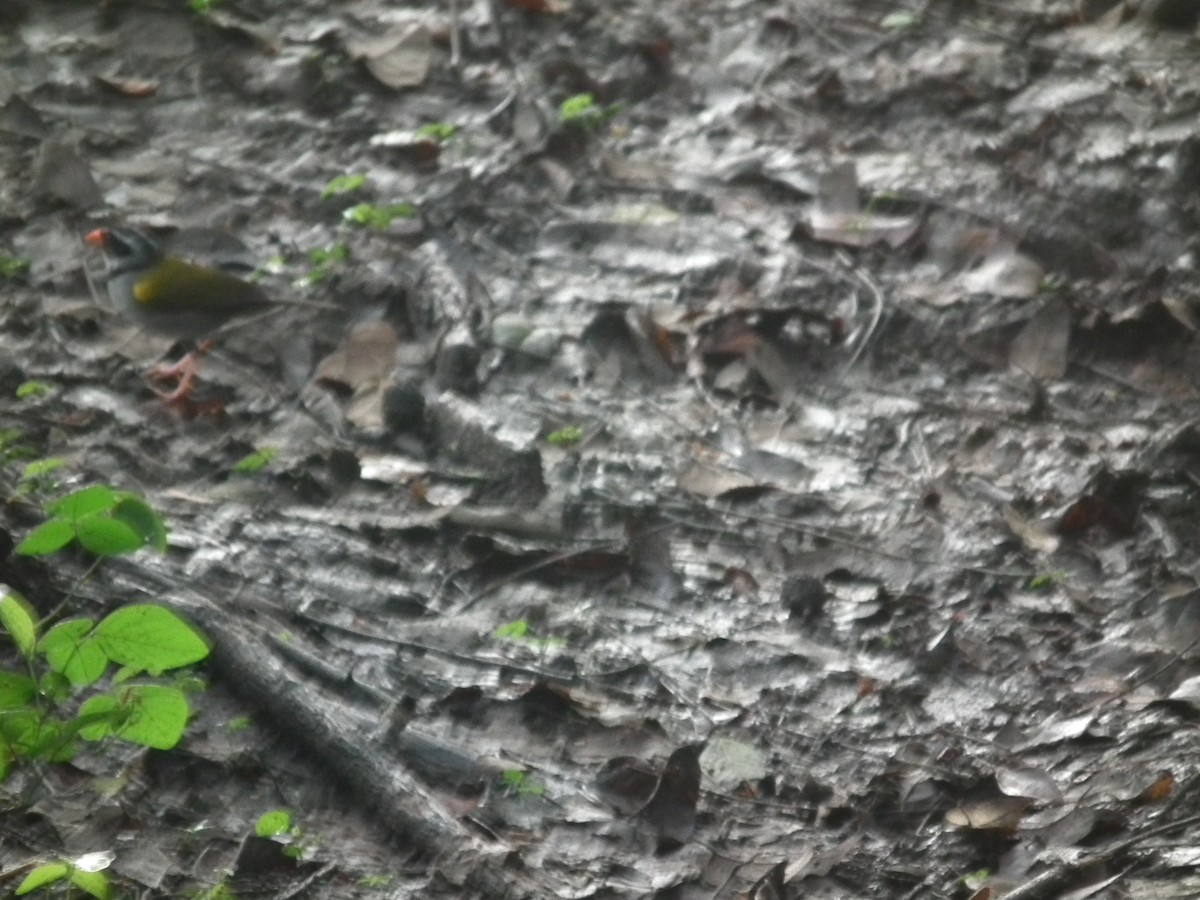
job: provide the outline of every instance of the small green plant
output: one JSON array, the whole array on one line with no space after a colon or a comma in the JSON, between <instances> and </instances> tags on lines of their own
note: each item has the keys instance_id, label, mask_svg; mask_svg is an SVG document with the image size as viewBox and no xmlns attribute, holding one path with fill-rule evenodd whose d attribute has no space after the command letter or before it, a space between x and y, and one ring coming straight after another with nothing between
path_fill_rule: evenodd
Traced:
<instances>
[{"instance_id":1,"label":"small green plant","mask_svg":"<svg viewBox=\"0 0 1200 900\"><path fill-rule=\"evenodd\" d=\"M450 139L457 131L457 126L447 123L436 122L438 123L428 123L419 127L415 132L415 136L419 139L424 139L444 142Z\"/></svg>"},{"instance_id":2,"label":"small green plant","mask_svg":"<svg viewBox=\"0 0 1200 900\"><path fill-rule=\"evenodd\" d=\"M377 875L370 875L361 877L356 881L356 885L368 889L381 889L386 887L394 881L394 876L385 874L379 874Z\"/></svg>"},{"instance_id":3,"label":"small green plant","mask_svg":"<svg viewBox=\"0 0 1200 900\"><path fill-rule=\"evenodd\" d=\"M26 399L37 397L46 396L54 392L55 386L48 382L34 380L23 383L16 388L15 396L19 399Z\"/></svg>"},{"instance_id":4,"label":"small green plant","mask_svg":"<svg viewBox=\"0 0 1200 900\"><path fill-rule=\"evenodd\" d=\"M166 548L166 531L160 517L143 499L129 492L118 491L104 485L95 485L75 492L47 505L49 520L31 533L16 549L19 555L40 556L56 552L76 540L88 551L100 557L125 554L149 545L162 553ZM29 471L33 464L26 467L26 478L31 478Z\"/></svg>"},{"instance_id":5,"label":"small green plant","mask_svg":"<svg viewBox=\"0 0 1200 900\"><path fill-rule=\"evenodd\" d=\"M566 641L562 638L547 637L537 637L530 630L526 620L516 620L497 627L493 633L496 638L528 643L543 651L555 647L565 645Z\"/></svg>"},{"instance_id":6,"label":"small green plant","mask_svg":"<svg viewBox=\"0 0 1200 900\"><path fill-rule=\"evenodd\" d=\"M188 0L188 6L191 11L198 14L209 13L221 0Z\"/></svg>"},{"instance_id":7,"label":"small green plant","mask_svg":"<svg viewBox=\"0 0 1200 900\"><path fill-rule=\"evenodd\" d=\"M524 770L516 769L508 769L500 773L500 781L507 794L513 794L524 797L542 796L545 792L545 788L534 780Z\"/></svg>"},{"instance_id":8,"label":"small green plant","mask_svg":"<svg viewBox=\"0 0 1200 900\"><path fill-rule=\"evenodd\" d=\"M7 279L13 279L24 275L29 269L31 265L31 259L24 257L18 257L0 254L0 278Z\"/></svg>"},{"instance_id":9,"label":"small green plant","mask_svg":"<svg viewBox=\"0 0 1200 900\"><path fill-rule=\"evenodd\" d=\"M325 279L336 269L345 263L350 257L349 247L345 244L338 244L325 248L316 248L308 252L308 259L311 265L309 272L297 282L297 287L307 287L315 284Z\"/></svg>"},{"instance_id":10,"label":"small green plant","mask_svg":"<svg viewBox=\"0 0 1200 900\"><path fill-rule=\"evenodd\" d=\"M571 97L563 101L559 110L559 122L565 125L578 125L591 129L597 128L613 119L623 109L620 104L605 106L596 103L594 96L589 93L582 93Z\"/></svg>"},{"instance_id":11,"label":"small green plant","mask_svg":"<svg viewBox=\"0 0 1200 900\"><path fill-rule=\"evenodd\" d=\"M546 439L548 443L557 446L567 446L579 443L583 436L583 429L579 426L566 426L547 435Z\"/></svg>"},{"instance_id":12,"label":"small green plant","mask_svg":"<svg viewBox=\"0 0 1200 900\"><path fill-rule=\"evenodd\" d=\"M367 176L360 174L346 174L331 179L322 192L320 199L324 200L342 194L351 193L359 190L367 184Z\"/></svg>"},{"instance_id":13,"label":"small green plant","mask_svg":"<svg viewBox=\"0 0 1200 900\"><path fill-rule=\"evenodd\" d=\"M263 814L256 823L255 834L259 837L279 840L281 844L281 851L284 855L294 859L301 858L307 848L301 840L304 836L303 831L294 821L290 811L283 809L276 809Z\"/></svg>"},{"instance_id":14,"label":"small green plant","mask_svg":"<svg viewBox=\"0 0 1200 900\"><path fill-rule=\"evenodd\" d=\"M21 443L24 437L23 433L19 429L13 428L0 429L0 463L5 464L33 456L36 451L28 445Z\"/></svg>"},{"instance_id":15,"label":"small green plant","mask_svg":"<svg viewBox=\"0 0 1200 900\"><path fill-rule=\"evenodd\" d=\"M233 465L232 471L237 474L252 474L264 470L276 457L278 453L277 449L267 447L249 454Z\"/></svg>"},{"instance_id":16,"label":"small green plant","mask_svg":"<svg viewBox=\"0 0 1200 900\"><path fill-rule=\"evenodd\" d=\"M1030 581L1028 587L1032 590L1048 590L1066 581L1068 577L1068 573L1064 571L1055 571L1057 572L1046 573L1035 576Z\"/></svg>"},{"instance_id":17,"label":"small green plant","mask_svg":"<svg viewBox=\"0 0 1200 900\"><path fill-rule=\"evenodd\" d=\"M385 230L396 218L413 218L416 214L416 207L409 203L399 203L382 206L362 202L344 211L343 216L346 221L354 225L371 228L377 230Z\"/></svg>"},{"instance_id":18,"label":"small green plant","mask_svg":"<svg viewBox=\"0 0 1200 900\"><path fill-rule=\"evenodd\" d=\"M190 711L185 692L175 685L133 678L144 674L158 680L167 671L194 664L209 655L208 643L189 625L166 608L148 604L132 605L118 609L98 622L82 617L61 621L42 634L31 606L21 595L7 588L0 598L0 627L10 636L30 673L0 672L0 780L5 779L18 759L66 762L74 756L78 740L97 741L112 737L158 749L171 749L181 739ZM121 667L113 676L111 689L86 698L73 715L62 708L77 691L96 685L107 673L111 663Z\"/></svg>"},{"instance_id":19,"label":"small green plant","mask_svg":"<svg viewBox=\"0 0 1200 900\"><path fill-rule=\"evenodd\" d=\"M25 465L17 489L17 494L21 496L39 493L48 493L57 489L59 483L51 476L65 465L66 461L55 456L43 459L31 461Z\"/></svg>"},{"instance_id":20,"label":"small green plant","mask_svg":"<svg viewBox=\"0 0 1200 900\"><path fill-rule=\"evenodd\" d=\"M49 887L61 882L67 886L67 896L74 896L72 888L76 888L93 897L105 900L112 895L111 885L104 871L115 860L115 854L109 850L85 855L72 860L60 859L39 865L30 872L15 891L15 896L22 896L36 890Z\"/></svg>"}]
</instances>

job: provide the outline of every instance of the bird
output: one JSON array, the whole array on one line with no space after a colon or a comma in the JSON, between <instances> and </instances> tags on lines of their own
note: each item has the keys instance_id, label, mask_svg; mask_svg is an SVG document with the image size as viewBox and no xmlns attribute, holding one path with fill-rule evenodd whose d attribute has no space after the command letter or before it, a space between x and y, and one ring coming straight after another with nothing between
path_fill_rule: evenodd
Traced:
<instances>
[{"instance_id":1,"label":"bird","mask_svg":"<svg viewBox=\"0 0 1200 900\"><path fill-rule=\"evenodd\" d=\"M260 287L234 274L228 262L204 265L167 252L160 243L141 231L128 227L107 227L94 229L85 236L84 242L103 251L106 264L106 285L109 296L118 313L134 323L152 332L194 342L212 335L231 320L268 307L272 303ZM195 380L201 355L212 346L212 340L202 343L173 366L158 366L150 373L154 377L179 379L175 390L168 393L155 390L167 402L181 401L187 397Z\"/></svg>"}]
</instances>

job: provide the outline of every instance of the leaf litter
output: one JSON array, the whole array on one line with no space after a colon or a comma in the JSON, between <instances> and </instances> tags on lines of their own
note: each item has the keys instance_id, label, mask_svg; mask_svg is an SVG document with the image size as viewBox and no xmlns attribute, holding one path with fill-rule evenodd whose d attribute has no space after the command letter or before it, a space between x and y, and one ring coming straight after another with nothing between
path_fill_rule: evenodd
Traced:
<instances>
[{"instance_id":1,"label":"leaf litter","mask_svg":"<svg viewBox=\"0 0 1200 900\"><path fill-rule=\"evenodd\" d=\"M85 596L169 595L230 649L252 634L254 652L229 653L203 706L191 747L213 761L141 760L168 793L146 799L142 819L215 821L229 852L197 871L190 847L167 829L140 859L95 807L96 852L115 846L117 871L163 897L210 886L237 863L243 825L285 801L314 834L319 865L270 871L277 885L335 878L338 896L370 896L358 880L386 872L401 895L555 895L945 896L986 868L994 895L1156 896L1195 879L1188 805L1193 798L1195 490L1192 203L1195 79L1182 34L1147 12L1084 23L1066 2L957 17L931 7L905 25L885 3L850 12L780 4L753 16L733 1L703 7L464 3L416 24L367 3L334 12L303 3L253 16L238 3L218 15L19 3L11 13L13 83L3 87L4 167L32 175L4 182L3 253L35 251L31 279L0 279L11 381L61 378L69 385L12 415L94 478L142 489L172 524L172 556L99 572ZM267 289L319 301L229 339L210 376L232 392L221 413L184 422L138 397L146 344L121 341L69 258L81 211L96 219L237 231L263 263ZM229 761L239 744L215 737L243 706L256 711L252 746L267 747L268 779ZM341 212L361 202L418 209L404 227L356 228ZM278 470L232 481L227 472L255 446L280 446ZM320 198L332 178L369 172L373 193L340 205ZM423 847L399 866L387 831L424 816ZM614 114L583 125L562 121L563 104L585 93ZM414 136L451 121L461 130L428 152ZM116 775L125 762L96 754L88 769ZM329 801L333 781L356 800ZM73 785L48 771L61 798Z\"/></svg>"}]
</instances>

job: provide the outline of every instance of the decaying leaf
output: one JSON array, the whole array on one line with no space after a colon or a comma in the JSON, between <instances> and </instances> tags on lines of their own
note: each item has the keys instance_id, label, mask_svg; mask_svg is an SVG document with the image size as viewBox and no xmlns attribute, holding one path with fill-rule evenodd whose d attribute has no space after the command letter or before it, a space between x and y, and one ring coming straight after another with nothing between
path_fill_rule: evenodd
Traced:
<instances>
[{"instance_id":1,"label":"decaying leaf","mask_svg":"<svg viewBox=\"0 0 1200 900\"><path fill-rule=\"evenodd\" d=\"M1009 833L1015 831L1031 804L1030 800L1018 797L998 797L962 805L951 810L945 816L946 823L953 827Z\"/></svg>"},{"instance_id":2,"label":"decaying leaf","mask_svg":"<svg viewBox=\"0 0 1200 900\"><path fill-rule=\"evenodd\" d=\"M1044 303L1038 311L1019 332L1010 349L1010 364L1041 382L1061 379L1066 372L1071 322L1070 312L1065 303L1058 297L1052 297Z\"/></svg>"},{"instance_id":3,"label":"decaying leaf","mask_svg":"<svg viewBox=\"0 0 1200 900\"><path fill-rule=\"evenodd\" d=\"M431 31L424 25L419 23L396 26L382 35L347 42L347 49L351 55L363 61L367 68L376 79L388 87L395 89L414 87L424 82L429 70L433 48Z\"/></svg>"},{"instance_id":4,"label":"decaying leaf","mask_svg":"<svg viewBox=\"0 0 1200 900\"><path fill-rule=\"evenodd\" d=\"M892 247L900 247L915 235L920 225L919 216L900 216L880 214L860 207L856 169L854 163L845 163L834 168L821 178L818 197L809 214L808 224L814 238L861 248L883 242Z\"/></svg>"}]
</instances>

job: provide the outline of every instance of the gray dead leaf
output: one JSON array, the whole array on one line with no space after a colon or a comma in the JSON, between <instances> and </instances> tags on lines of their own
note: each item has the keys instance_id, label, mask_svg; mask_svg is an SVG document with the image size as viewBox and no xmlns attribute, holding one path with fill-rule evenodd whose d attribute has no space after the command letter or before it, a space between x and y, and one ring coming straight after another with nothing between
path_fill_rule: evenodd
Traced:
<instances>
[{"instance_id":1,"label":"gray dead leaf","mask_svg":"<svg viewBox=\"0 0 1200 900\"><path fill-rule=\"evenodd\" d=\"M1040 554L1047 555L1054 553L1059 547L1059 538L1037 527L1023 516L1012 506L1006 505L1003 512L1006 521L1010 528L1026 547Z\"/></svg>"},{"instance_id":2,"label":"gray dead leaf","mask_svg":"<svg viewBox=\"0 0 1200 900\"><path fill-rule=\"evenodd\" d=\"M47 135L48 129L37 110L19 95L14 92L0 110L0 130L26 137L41 139Z\"/></svg>"},{"instance_id":3,"label":"gray dead leaf","mask_svg":"<svg viewBox=\"0 0 1200 900\"><path fill-rule=\"evenodd\" d=\"M821 177L817 199L809 213L808 223L814 239L858 247L870 246L881 242L893 247L900 247L915 234L920 224L919 216L884 215L860 208L858 198L858 185L855 164L847 163L836 167Z\"/></svg>"},{"instance_id":4,"label":"gray dead leaf","mask_svg":"<svg viewBox=\"0 0 1200 900\"><path fill-rule=\"evenodd\" d=\"M1064 301L1057 297L1051 297L1019 332L1010 349L1009 361L1011 366L1024 372L1040 381L1051 381L1059 379L1065 374L1070 335L1070 312Z\"/></svg>"},{"instance_id":5,"label":"gray dead leaf","mask_svg":"<svg viewBox=\"0 0 1200 900\"><path fill-rule=\"evenodd\" d=\"M392 28L381 36L347 41L347 49L351 56L362 60L373 76L384 85L394 89L414 87L424 82L429 70L432 53L432 34L424 24L409 24Z\"/></svg>"},{"instance_id":6,"label":"gray dead leaf","mask_svg":"<svg viewBox=\"0 0 1200 900\"><path fill-rule=\"evenodd\" d=\"M995 774L997 785L1003 794L1012 797L1022 797L1041 801L1047 803L1062 803L1063 795L1051 776L1043 769L1030 767L1013 769L1005 768L998 769Z\"/></svg>"},{"instance_id":7,"label":"gray dead leaf","mask_svg":"<svg viewBox=\"0 0 1200 900\"><path fill-rule=\"evenodd\" d=\"M42 145L34 164L34 188L39 194L59 200L77 208L85 209L97 206L104 201L100 190L92 176L90 167L73 146L59 141L47 140Z\"/></svg>"},{"instance_id":8,"label":"gray dead leaf","mask_svg":"<svg viewBox=\"0 0 1200 900\"><path fill-rule=\"evenodd\" d=\"M1044 277L1044 270L1035 260L1018 252L1012 246L999 246L990 252L977 268L961 277L962 288L969 293L988 294L1005 298L1026 299L1035 296L1041 288Z\"/></svg>"}]
</instances>

